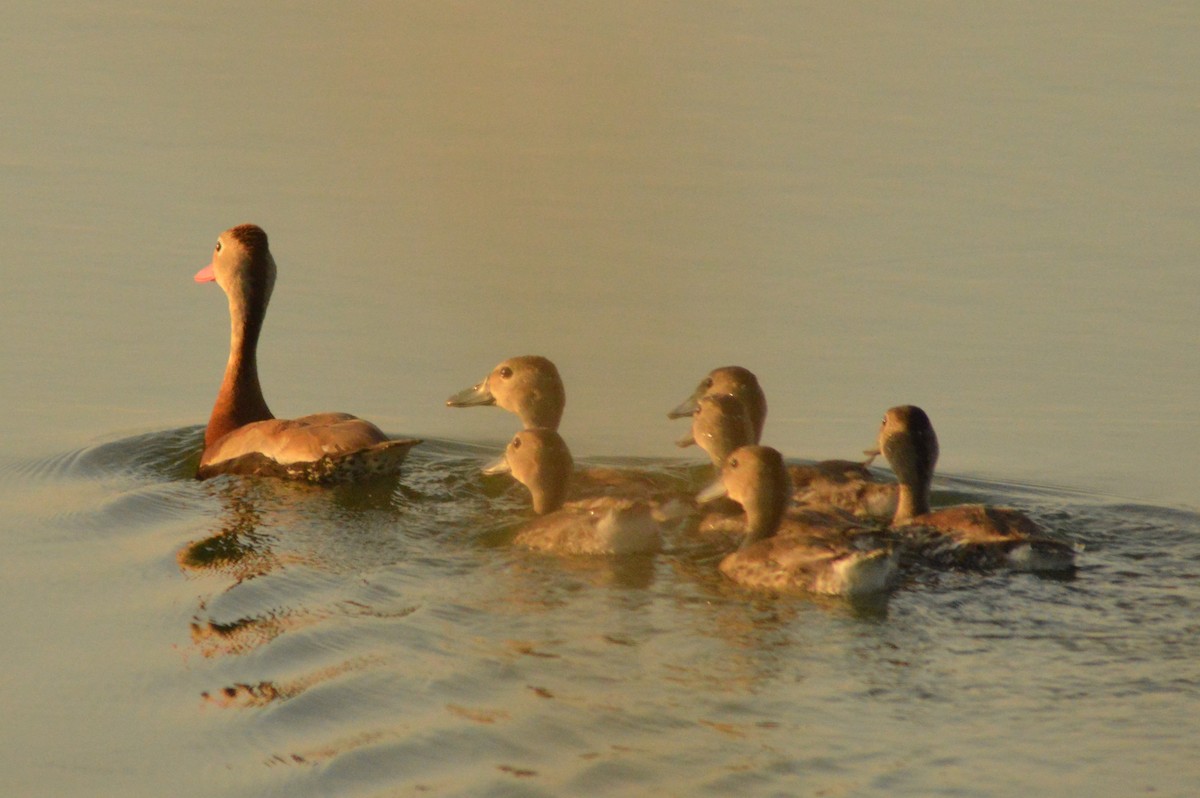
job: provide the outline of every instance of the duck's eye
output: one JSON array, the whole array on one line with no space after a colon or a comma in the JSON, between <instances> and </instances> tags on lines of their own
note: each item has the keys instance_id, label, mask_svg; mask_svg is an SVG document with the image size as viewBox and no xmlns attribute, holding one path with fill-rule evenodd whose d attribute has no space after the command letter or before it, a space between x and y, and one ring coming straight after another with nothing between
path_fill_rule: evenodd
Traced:
<instances>
[{"instance_id":1,"label":"duck's eye","mask_svg":"<svg viewBox=\"0 0 1200 798\"><path fill-rule=\"evenodd\" d=\"M711 389L714 383L713 378L708 376L702 383L705 389Z\"/></svg>"},{"instance_id":2,"label":"duck's eye","mask_svg":"<svg viewBox=\"0 0 1200 798\"><path fill-rule=\"evenodd\" d=\"M222 243L219 239L216 243L215 248L215 252L219 253L221 251L222 247Z\"/></svg>"},{"instance_id":3,"label":"duck's eye","mask_svg":"<svg viewBox=\"0 0 1200 798\"><path fill-rule=\"evenodd\" d=\"M739 464L738 460L735 456L729 459L727 466L731 469L735 469L738 468Z\"/></svg>"},{"instance_id":4,"label":"duck's eye","mask_svg":"<svg viewBox=\"0 0 1200 798\"><path fill-rule=\"evenodd\" d=\"M500 369L499 373L502 379L508 379L512 377L513 373L512 369L506 366Z\"/></svg>"},{"instance_id":5,"label":"duck's eye","mask_svg":"<svg viewBox=\"0 0 1200 798\"><path fill-rule=\"evenodd\" d=\"M521 438L514 438L510 445L514 450L520 448L521 444Z\"/></svg>"}]
</instances>

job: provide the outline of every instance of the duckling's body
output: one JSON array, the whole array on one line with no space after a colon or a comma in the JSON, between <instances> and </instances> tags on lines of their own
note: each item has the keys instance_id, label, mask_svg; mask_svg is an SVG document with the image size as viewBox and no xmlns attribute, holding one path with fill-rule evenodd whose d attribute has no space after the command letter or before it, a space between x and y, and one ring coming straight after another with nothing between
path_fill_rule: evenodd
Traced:
<instances>
[{"instance_id":1,"label":"duckling's body","mask_svg":"<svg viewBox=\"0 0 1200 798\"><path fill-rule=\"evenodd\" d=\"M793 483L795 500L800 504L841 509L863 518L888 519L894 517L900 489L896 483L882 481L862 462L842 460L828 460L810 464L788 466Z\"/></svg>"},{"instance_id":2,"label":"duckling's body","mask_svg":"<svg viewBox=\"0 0 1200 798\"><path fill-rule=\"evenodd\" d=\"M554 512L532 519L523 526L514 539L516 544L535 550L572 555L612 554L617 555L658 552L662 547L662 520L656 518L651 504L646 501L613 497L601 497L568 502Z\"/></svg>"},{"instance_id":3,"label":"duckling's body","mask_svg":"<svg viewBox=\"0 0 1200 798\"><path fill-rule=\"evenodd\" d=\"M701 502L725 494L742 505L746 513L745 538L740 548L723 559L718 567L728 578L748 587L775 590L798 590L844 596L861 596L885 592L895 583L897 557L881 535L858 525L844 515L805 510L788 513L791 484L780 453L769 447L750 445L735 450L726 460L720 480L700 495Z\"/></svg>"},{"instance_id":4,"label":"duckling's body","mask_svg":"<svg viewBox=\"0 0 1200 798\"><path fill-rule=\"evenodd\" d=\"M853 540L815 537L795 537L785 532L776 537L761 541L727 555L720 563L719 570L733 581L745 586L784 592L799 589L812 593L853 597L885 593L893 587L896 578L897 558L893 551L882 547L856 548Z\"/></svg>"},{"instance_id":5,"label":"duckling's body","mask_svg":"<svg viewBox=\"0 0 1200 798\"><path fill-rule=\"evenodd\" d=\"M513 541L530 549L568 554L629 554L654 552L661 549L664 527L681 519L683 507L664 505L654 501L609 494L567 501L574 464L567 446L557 432L547 429L536 428L519 431L507 446L503 457L485 469L485 474L510 473L529 489L537 518L523 525Z\"/></svg>"},{"instance_id":6,"label":"duckling's body","mask_svg":"<svg viewBox=\"0 0 1200 798\"><path fill-rule=\"evenodd\" d=\"M984 569L999 567L1041 572L1071 572L1075 567L1076 547L1048 537L1036 523L1017 510L976 505L963 505L932 510L929 501L932 478L939 452L937 439L928 416L918 407L909 405L890 408L885 415L879 433L879 451L885 455L899 479L899 493L892 528L901 546L909 553L924 561L937 565Z\"/></svg>"},{"instance_id":7,"label":"duckling's body","mask_svg":"<svg viewBox=\"0 0 1200 798\"><path fill-rule=\"evenodd\" d=\"M348 481L378 474L395 473L416 440L392 440L370 422L345 413L319 413L288 420L274 418L263 397L256 367L256 347L275 280L276 268L265 233L256 225L241 225L220 234L211 264L196 274L196 282L216 281L228 296L231 322L231 346L225 374L205 432L205 445L196 477L203 479L225 473L275 476L321 483Z\"/></svg>"}]
</instances>

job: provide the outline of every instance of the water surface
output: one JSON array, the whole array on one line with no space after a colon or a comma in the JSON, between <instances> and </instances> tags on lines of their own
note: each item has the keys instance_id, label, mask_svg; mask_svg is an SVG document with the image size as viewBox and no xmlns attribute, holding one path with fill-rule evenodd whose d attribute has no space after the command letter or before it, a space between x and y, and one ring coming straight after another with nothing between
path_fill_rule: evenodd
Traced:
<instances>
[{"instance_id":1,"label":"water surface","mask_svg":"<svg viewBox=\"0 0 1200 798\"><path fill-rule=\"evenodd\" d=\"M1200 459L1197 235L1200 13L1174 4L863 7L745 3L501 7L473 2L254 11L230 4L179 10L126 2L95 9L12 4L0 13L4 264L0 308L0 510L5 627L1 783L4 793L68 795L727 794L1187 794L1196 782L1198 509L1194 489ZM622 561L561 561L508 547L523 495L477 472L515 427L500 410L446 410L442 401L509 355L537 352L558 362L570 397L563 432L580 461L633 464L702 485L708 472L665 415L710 367L737 362L757 371L770 397L766 440L793 458L849 457L871 444L884 408L914 402L928 409L943 442L938 498L1013 504L1084 549L1075 579L921 572L880 605L752 595L723 583L703 547ZM426 440L397 482L328 492L268 482L190 479L226 352L228 328L219 290L191 283L220 230L246 220L267 228L281 272L259 354L265 394L280 416L338 408Z\"/></svg>"}]
</instances>

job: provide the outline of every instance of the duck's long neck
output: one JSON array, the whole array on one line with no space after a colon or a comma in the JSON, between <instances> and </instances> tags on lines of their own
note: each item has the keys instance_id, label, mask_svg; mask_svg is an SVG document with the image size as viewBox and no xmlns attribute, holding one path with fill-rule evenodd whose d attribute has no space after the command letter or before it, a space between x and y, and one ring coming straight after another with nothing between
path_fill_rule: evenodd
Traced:
<instances>
[{"instance_id":1,"label":"duck's long neck","mask_svg":"<svg viewBox=\"0 0 1200 798\"><path fill-rule=\"evenodd\" d=\"M231 322L231 337L230 352L222 383L205 434L206 448L233 430L252 422L274 418L262 394L257 369L256 350L266 310L266 303L247 303L244 298L231 296L229 301Z\"/></svg>"}]
</instances>

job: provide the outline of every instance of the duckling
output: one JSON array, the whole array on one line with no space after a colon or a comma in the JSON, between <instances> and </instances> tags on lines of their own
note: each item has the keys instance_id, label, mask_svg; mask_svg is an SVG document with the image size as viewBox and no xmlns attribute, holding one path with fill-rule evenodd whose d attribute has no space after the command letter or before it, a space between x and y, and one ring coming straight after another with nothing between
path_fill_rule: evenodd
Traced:
<instances>
[{"instance_id":1,"label":"duckling","mask_svg":"<svg viewBox=\"0 0 1200 798\"><path fill-rule=\"evenodd\" d=\"M447 407L497 406L518 415L524 428L558 429L565 406L565 390L557 368L553 362L543 356L520 356L507 359L496 366L483 381L472 387L459 391L446 400Z\"/></svg>"},{"instance_id":2,"label":"duckling","mask_svg":"<svg viewBox=\"0 0 1200 798\"><path fill-rule=\"evenodd\" d=\"M574 464L566 443L556 431L543 428L533 428L519 431L507 445L504 455L484 469L485 474L509 473L530 490L534 512L539 516L523 525L513 541L531 549L569 554L624 554L656 552L662 548L663 527L681 519L679 507L664 507L656 502L610 495L566 501Z\"/></svg>"},{"instance_id":3,"label":"duckling","mask_svg":"<svg viewBox=\"0 0 1200 798\"><path fill-rule=\"evenodd\" d=\"M681 449L696 444L708 455L715 468L719 471L727 456L738 447L755 442L753 423L744 403L733 394L707 394L694 399L695 408L692 414L692 425L689 433L676 443Z\"/></svg>"},{"instance_id":4,"label":"duckling","mask_svg":"<svg viewBox=\"0 0 1200 798\"><path fill-rule=\"evenodd\" d=\"M714 369L700 382L694 392L689 397L668 413L668 418L673 419L693 416L698 408L700 398L706 395L721 394L732 395L743 403L749 416L752 429L752 442L756 444L760 441L767 412L766 398L755 374L746 368L738 366L727 366Z\"/></svg>"},{"instance_id":5,"label":"duckling","mask_svg":"<svg viewBox=\"0 0 1200 798\"><path fill-rule=\"evenodd\" d=\"M790 481L780 452L770 447L750 445L737 448L726 460L719 479L696 498L703 503L725 494L743 506L746 515L745 537L740 547L723 558L718 569L730 579L747 587L777 590L802 589L810 592L854 597L882 593L893 587L898 563L895 552L873 531L846 521L841 516L808 511L792 516L786 515L791 493Z\"/></svg>"},{"instance_id":6,"label":"duckling","mask_svg":"<svg viewBox=\"0 0 1200 798\"><path fill-rule=\"evenodd\" d=\"M741 446L753 443L753 425L743 402L732 394L707 394L695 400L696 408L693 412L691 430L676 443L682 448L696 444L707 453L718 475L728 455ZM695 530L703 536L729 536L740 538L743 533L742 508L734 501L726 497L706 502Z\"/></svg>"},{"instance_id":7,"label":"duckling","mask_svg":"<svg viewBox=\"0 0 1200 798\"><path fill-rule=\"evenodd\" d=\"M525 429L549 429L557 431L565 408L565 388L555 364L543 356L520 356L507 359L496 366L483 381L448 398L445 403L450 407L466 407L496 405L517 415ZM636 494L643 498L654 499L674 490L674 480L661 476L614 467L592 467L576 472L570 482L568 499L609 494L627 495Z\"/></svg>"},{"instance_id":8,"label":"duckling","mask_svg":"<svg viewBox=\"0 0 1200 798\"><path fill-rule=\"evenodd\" d=\"M693 427L699 421L702 425L701 435L724 435L724 441L715 441L712 446L726 450L715 455L695 433L677 442L682 448L694 441L707 450L718 470L724 458L737 445L760 442L767 411L765 395L754 373L740 366L728 366L715 369L701 381L691 396L668 414L669 419L693 415ZM836 508L864 518L888 519L894 514L898 490L895 483L883 482L868 468L870 461L826 460L811 464L789 466L796 502L818 508ZM739 422L727 417L739 415L727 401L718 406L702 408L700 399L715 395L727 395L741 402L751 426L750 437L733 440L728 436L740 433Z\"/></svg>"},{"instance_id":9,"label":"duckling","mask_svg":"<svg viewBox=\"0 0 1200 798\"><path fill-rule=\"evenodd\" d=\"M983 569L1000 566L1036 572L1069 572L1074 570L1076 549L1072 545L1049 538L1035 522L1017 510L979 505L963 505L930 510L930 489L939 451L938 440L928 416L920 407L906 405L889 408L882 421L878 438L878 448L868 453L874 456L882 452L899 479L898 503L891 525L905 548L933 564Z\"/></svg>"}]
</instances>

